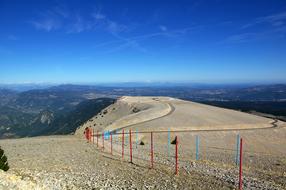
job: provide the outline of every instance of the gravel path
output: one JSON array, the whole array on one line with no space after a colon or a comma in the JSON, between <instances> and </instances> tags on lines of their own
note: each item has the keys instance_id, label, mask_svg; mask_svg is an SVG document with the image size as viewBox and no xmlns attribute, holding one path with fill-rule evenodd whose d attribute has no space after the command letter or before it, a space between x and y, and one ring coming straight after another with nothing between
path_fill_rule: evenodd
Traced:
<instances>
[{"instance_id":1,"label":"gravel path","mask_svg":"<svg viewBox=\"0 0 286 190\"><path fill-rule=\"evenodd\" d=\"M153 170L139 163L137 164L132 164L127 161L123 161L118 157L105 153L98 149L92 144L88 144L84 141L73 136L51 136L49 137L44 137L28 138L8 140L1 140L0 144L6 152L11 169L5 173L0 171L0 189L233 189L234 186L220 178L193 170L190 174L182 170L179 175L175 176L169 167L158 165Z\"/></svg>"}]
</instances>

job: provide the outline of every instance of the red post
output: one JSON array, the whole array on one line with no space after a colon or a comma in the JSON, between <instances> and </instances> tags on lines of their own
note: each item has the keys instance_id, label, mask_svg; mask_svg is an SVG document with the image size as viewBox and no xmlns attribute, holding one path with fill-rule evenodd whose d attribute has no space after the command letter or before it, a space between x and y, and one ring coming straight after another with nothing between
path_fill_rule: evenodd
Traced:
<instances>
[{"instance_id":1,"label":"red post","mask_svg":"<svg viewBox=\"0 0 286 190\"><path fill-rule=\"evenodd\" d=\"M130 162L133 163L132 160L132 142L131 129L129 131L129 140L130 154Z\"/></svg>"},{"instance_id":2,"label":"red post","mask_svg":"<svg viewBox=\"0 0 286 190\"><path fill-rule=\"evenodd\" d=\"M99 134L97 130L97 136L96 134L97 138L97 146L98 148L98 144Z\"/></svg>"},{"instance_id":3,"label":"red post","mask_svg":"<svg viewBox=\"0 0 286 190\"><path fill-rule=\"evenodd\" d=\"M175 154L175 158L176 162L175 165L175 173L177 176L178 172L178 139L176 135L176 143Z\"/></svg>"},{"instance_id":4,"label":"red post","mask_svg":"<svg viewBox=\"0 0 286 190\"><path fill-rule=\"evenodd\" d=\"M242 190L242 155L243 141L241 137L240 142L240 157L239 172L239 190Z\"/></svg>"},{"instance_id":5,"label":"red post","mask_svg":"<svg viewBox=\"0 0 286 190\"><path fill-rule=\"evenodd\" d=\"M122 159L124 159L124 128L122 131Z\"/></svg>"},{"instance_id":6,"label":"red post","mask_svg":"<svg viewBox=\"0 0 286 190\"><path fill-rule=\"evenodd\" d=\"M151 132L151 167L153 170L153 161L154 163L153 156L153 132Z\"/></svg>"},{"instance_id":7,"label":"red post","mask_svg":"<svg viewBox=\"0 0 286 190\"><path fill-rule=\"evenodd\" d=\"M111 155L113 154L112 151L112 147L113 149L112 145L113 141L112 143L112 133L110 133L111 143Z\"/></svg>"},{"instance_id":8,"label":"red post","mask_svg":"<svg viewBox=\"0 0 286 190\"><path fill-rule=\"evenodd\" d=\"M102 134L102 145L103 147L102 147L104 151L104 132Z\"/></svg>"},{"instance_id":9,"label":"red post","mask_svg":"<svg viewBox=\"0 0 286 190\"><path fill-rule=\"evenodd\" d=\"M89 126L88 135L88 139L89 143L91 143L91 139L92 131L90 127Z\"/></svg>"},{"instance_id":10,"label":"red post","mask_svg":"<svg viewBox=\"0 0 286 190\"><path fill-rule=\"evenodd\" d=\"M92 141L94 145L94 129L92 129Z\"/></svg>"}]
</instances>

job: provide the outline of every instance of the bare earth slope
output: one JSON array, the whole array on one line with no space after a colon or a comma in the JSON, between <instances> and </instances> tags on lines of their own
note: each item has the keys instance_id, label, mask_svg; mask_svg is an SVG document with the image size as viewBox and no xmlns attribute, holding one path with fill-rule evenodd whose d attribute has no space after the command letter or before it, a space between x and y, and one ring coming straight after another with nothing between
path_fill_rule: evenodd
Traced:
<instances>
[{"instance_id":1,"label":"bare earth slope","mask_svg":"<svg viewBox=\"0 0 286 190\"><path fill-rule=\"evenodd\" d=\"M86 123L78 130L78 134L82 134L84 127L94 127L95 129L100 131L105 130L112 130L126 128L135 128L140 131L161 130L166 130L170 128L172 130L195 130L238 129L257 128L270 127L272 120L266 118L253 115L228 109L221 108L172 98L164 97L123 97L114 104L105 109L106 110L94 117Z\"/></svg>"}]
</instances>

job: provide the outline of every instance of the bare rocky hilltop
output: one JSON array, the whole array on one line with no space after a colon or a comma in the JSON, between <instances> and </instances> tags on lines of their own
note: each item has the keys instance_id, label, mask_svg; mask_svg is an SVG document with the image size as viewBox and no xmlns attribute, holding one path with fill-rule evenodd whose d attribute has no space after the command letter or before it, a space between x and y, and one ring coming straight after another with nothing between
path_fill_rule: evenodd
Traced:
<instances>
[{"instance_id":1,"label":"bare rocky hilltop","mask_svg":"<svg viewBox=\"0 0 286 190\"><path fill-rule=\"evenodd\" d=\"M116 103L111 105L85 123L77 132L77 133L81 134L83 129L88 126L100 131L105 130L112 130L124 128L135 128L141 131L164 130L170 128L173 130L206 130L229 129L240 129L269 127L272 120L267 118L257 116L237 111L202 104L168 97L146 97L136 96L138 97L122 96Z\"/></svg>"},{"instance_id":2,"label":"bare rocky hilltop","mask_svg":"<svg viewBox=\"0 0 286 190\"><path fill-rule=\"evenodd\" d=\"M0 172L0 189L233 189L237 188L238 178L238 168L234 162L236 150L236 138L238 133L244 139L244 164L243 168L244 178L243 185L245 189L286 189L286 130L284 122L240 112L167 97L128 97L124 96L79 127L74 135L38 137L6 140L0 140L0 144L5 151L11 168L7 173ZM95 143L87 143L83 136L84 127L91 127L100 133L108 130L113 132L113 155L110 154L110 139L105 139L105 148L103 151L101 139L98 148ZM132 136L134 151L133 163L129 163L129 143L125 142L125 158L121 158L122 129L126 130L139 131L138 137ZM174 175L174 145L170 147L171 156L167 154L167 148L168 130L171 130L171 139L177 136L179 140L179 175ZM150 131L155 131L154 136L154 169L150 169ZM200 139L200 145L199 159L195 160L195 139L197 135ZM142 141L144 146L137 143Z\"/></svg>"}]
</instances>

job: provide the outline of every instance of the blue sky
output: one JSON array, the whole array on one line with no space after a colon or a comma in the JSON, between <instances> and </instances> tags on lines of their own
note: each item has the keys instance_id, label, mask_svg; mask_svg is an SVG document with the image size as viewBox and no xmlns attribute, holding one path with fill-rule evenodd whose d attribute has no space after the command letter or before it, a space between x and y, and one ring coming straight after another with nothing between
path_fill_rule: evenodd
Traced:
<instances>
[{"instance_id":1,"label":"blue sky","mask_svg":"<svg viewBox=\"0 0 286 190\"><path fill-rule=\"evenodd\" d=\"M251 0L239 1L207 0L169 1L165 0L125 1L116 0L88 1L52 1L28 1L0 0L0 83L39 83L43 82L58 83L97 83L120 82L188 82L211 83L277 83L286 82L286 0Z\"/></svg>"}]
</instances>

